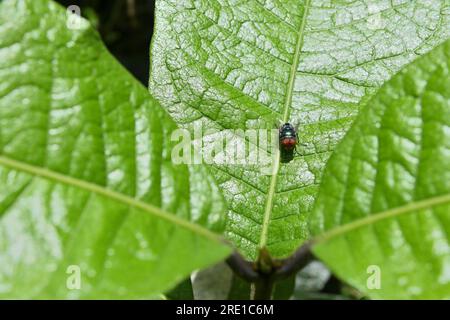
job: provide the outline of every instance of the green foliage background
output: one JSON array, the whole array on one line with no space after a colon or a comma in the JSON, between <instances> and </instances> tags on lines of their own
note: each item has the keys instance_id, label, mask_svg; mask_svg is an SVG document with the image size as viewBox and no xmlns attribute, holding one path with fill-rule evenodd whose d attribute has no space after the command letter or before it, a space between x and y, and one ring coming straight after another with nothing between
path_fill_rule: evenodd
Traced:
<instances>
[{"instance_id":1,"label":"green foliage background","mask_svg":"<svg viewBox=\"0 0 450 320\"><path fill-rule=\"evenodd\" d=\"M158 298L192 273L225 259L234 246L249 259L256 259L259 249L266 246L274 258L287 257L306 240L314 239L313 251L338 277L372 298L448 298L450 278L450 211L449 124L450 4L446 1L265 1L157 1L155 29L151 48L149 93L106 50L96 32L85 19L77 30L68 29L65 9L48 0L4 0L0 5L0 296L6 298ZM171 133L177 128L193 129L200 122L209 129L271 129L285 121L299 125L299 154L287 165L276 155L273 175L263 175L257 166L193 165L173 165ZM83 276L82 290L67 290L67 266L80 265ZM382 273L382 289L371 290L367 287L367 267L377 265Z\"/></svg>"}]
</instances>

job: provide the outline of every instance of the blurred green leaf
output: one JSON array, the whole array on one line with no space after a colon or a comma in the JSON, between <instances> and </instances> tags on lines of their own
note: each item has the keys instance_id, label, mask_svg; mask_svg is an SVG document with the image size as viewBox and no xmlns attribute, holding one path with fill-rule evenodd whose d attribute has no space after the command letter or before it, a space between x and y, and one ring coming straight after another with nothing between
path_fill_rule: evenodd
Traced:
<instances>
[{"instance_id":1,"label":"blurred green leaf","mask_svg":"<svg viewBox=\"0 0 450 320\"><path fill-rule=\"evenodd\" d=\"M232 280L231 286L227 299L232 300L248 300L250 299L251 289L251 284L235 275L233 275Z\"/></svg>"},{"instance_id":2,"label":"blurred green leaf","mask_svg":"<svg viewBox=\"0 0 450 320\"><path fill-rule=\"evenodd\" d=\"M286 300L290 298L294 292L295 289L296 277L294 274L286 279L276 282L274 286L273 293L273 299L276 300Z\"/></svg>"},{"instance_id":3,"label":"blurred green leaf","mask_svg":"<svg viewBox=\"0 0 450 320\"><path fill-rule=\"evenodd\" d=\"M225 206L216 186L203 168L172 164L170 135L177 127L147 91L112 58L86 20L74 20L67 24L66 10L47 0L4 0L0 5L0 298L152 298L174 286L194 270L205 267L224 258L230 251L218 235L224 228Z\"/></svg>"},{"instance_id":4,"label":"blurred green leaf","mask_svg":"<svg viewBox=\"0 0 450 320\"><path fill-rule=\"evenodd\" d=\"M450 293L450 122L450 39L428 54L409 65L385 84L363 109L349 132L333 154L326 168L314 211L311 216L311 227L318 240L313 252L326 263L337 276L373 298L392 299L450 299Z\"/></svg>"},{"instance_id":5,"label":"blurred green leaf","mask_svg":"<svg viewBox=\"0 0 450 320\"><path fill-rule=\"evenodd\" d=\"M174 300L193 300L194 298L192 284L190 277L181 282L174 288L171 291L166 294L167 299Z\"/></svg>"}]
</instances>

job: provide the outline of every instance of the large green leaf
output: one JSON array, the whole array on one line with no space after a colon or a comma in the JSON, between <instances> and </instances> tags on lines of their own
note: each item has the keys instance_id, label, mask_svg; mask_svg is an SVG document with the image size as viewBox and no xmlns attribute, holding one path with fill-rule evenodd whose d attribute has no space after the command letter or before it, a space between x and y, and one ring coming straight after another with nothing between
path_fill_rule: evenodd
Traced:
<instances>
[{"instance_id":1,"label":"large green leaf","mask_svg":"<svg viewBox=\"0 0 450 320\"><path fill-rule=\"evenodd\" d=\"M299 136L303 145L298 147L299 154L289 163L281 163L278 152L273 163L273 175L262 174L258 165L239 166L216 164L211 165L211 170L220 184L229 206L227 234L247 257L255 258L259 247L267 246L273 255L279 257L287 255L308 236L307 218L315 199L323 168L331 152L349 127L357 113L360 101L369 97L379 86L404 65L443 41L450 33L449 2L440 0L414 1L244 0L158 0L156 8L156 26L151 51L151 69L150 90L169 111L177 123L191 129L201 122L209 129L271 129L286 121L299 125Z\"/></svg>"},{"instance_id":2,"label":"large green leaf","mask_svg":"<svg viewBox=\"0 0 450 320\"><path fill-rule=\"evenodd\" d=\"M7 0L0 3L0 298L149 298L169 289L195 269L204 267L224 258L230 251L213 231L221 232L224 227L225 206L217 188L202 168L172 164L170 134L176 127L165 112L146 90L113 59L85 20L80 21L79 30L66 27L66 10L46 0ZM81 272L81 290L72 290L76 285L77 267Z\"/></svg>"},{"instance_id":3,"label":"large green leaf","mask_svg":"<svg viewBox=\"0 0 450 320\"><path fill-rule=\"evenodd\" d=\"M411 64L385 84L360 113L354 125L332 156L325 171L320 191L311 218L311 224L314 234L319 235L314 251L340 277L374 298L450 298L450 40ZM367 286L367 280L372 286L378 273L381 287Z\"/></svg>"}]
</instances>

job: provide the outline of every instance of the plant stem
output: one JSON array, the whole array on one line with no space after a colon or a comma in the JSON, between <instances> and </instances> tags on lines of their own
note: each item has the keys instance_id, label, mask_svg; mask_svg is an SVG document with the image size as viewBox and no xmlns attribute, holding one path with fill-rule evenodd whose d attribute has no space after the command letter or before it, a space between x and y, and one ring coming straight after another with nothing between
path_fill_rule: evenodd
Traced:
<instances>
[{"instance_id":1,"label":"plant stem","mask_svg":"<svg viewBox=\"0 0 450 320\"><path fill-rule=\"evenodd\" d=\"M273 276L264 276L259 279L259 280L252 284L252 288L251 297L252 300L268 300L272 299L273 290L274 284L274 280Z\"/></svg>"},{"instance_id":2,"label":"plant stem","mask_svg":"<svg viewBox=\"0 0 450 320\"><path fill-rule=\"evenodd\" d=\"M295 274L302 269L314 259L311 250L312 242L308 241L310 242L306 242L301 246L289 257L285 259L281 260L277 260L276 262L278 266L275 271L275 277L277 281L287 278L292 275Z\"/></svg>"},{"instance_id":3,"label":"plant stem","mask_svg":"<svg viewBox=\"0 0 450 320\"><path fill-rule=\"evenodd\" d=\"M311 250L312 242L306 242L300 247L288 258L279 260L273 260L265 248L260 251L260 256L256 262L247 261L239 252L235 251L227 258L226 262L235 274L247 281L252 283L252 287L251 300L267 300L272 298L273 289L275 282L285 279L303 269L313 258Z\"/></svg>"},{"instance_id":4,"label":"plant stem","mask_svg":"<svg viewBox=\"0 0 450 320\"><path fill-rule=\"evenodd\" d=\"M235 250L226 260L228 265L233 271L237 275L245 280L249 282L253 282L258 281L259 277L260 276L258 272L254 270L252 262L246 260Z\"/></svg>"}]
</instances>

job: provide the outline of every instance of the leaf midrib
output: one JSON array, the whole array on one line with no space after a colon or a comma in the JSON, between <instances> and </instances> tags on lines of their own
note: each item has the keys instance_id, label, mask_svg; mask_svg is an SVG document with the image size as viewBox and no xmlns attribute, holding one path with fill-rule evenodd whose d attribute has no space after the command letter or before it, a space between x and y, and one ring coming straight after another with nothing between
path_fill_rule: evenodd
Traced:
<instances>
[{"instance_id":1,"label":"leaf midrib","mask_svg":"<svg viewBox=\"0 0 450 320\"><path fill-rule=\"evenodd\" d=\"M409 203L403 206L372 214L364 218L353 221L350 223L333 228L315 237L312 241L315 244L323 243L331 239L365 226L373 224L377 222L405 214L412 213L422 210L445 204L446 203L450 203L450 193L433 197L422 200Z\"/></svg>"},{"instance_id":2,"label":"leaf midrib","mask_svg":"<svg viewBox=\"0 0 450 320\"><path fill-rule=\"evenodd\" d=\"M88 192L95 193L102 196L124 204L144 211L154 216L175 224L181 227L211 240L225 245L225 243L220 236L207 229L172 214L152 205L131 197L106 188L102 186L59 173L45 168L39 167L20 161L11 158L0 154L0 164L7 167L49 180L75 187L84 190Z\"/></svg>"},{"instance_id":3,"label":"leaf midrib","mask_svg":"<svg viewBox=\"0 0 450 320\"><path fill-rule=\"evenodd\" d=\"M304 31L306 24L306 19L310 5L311 0L306 0L304 6L304 10L300 27L298 32L295 50L287 87L282 120L285 124L289 119L289 109L292 103L293 92L295 80L300 58L300 53L303 45ZM278 173L280 165L280 152L277 152L274 161L269 188L266 201L261 234L259 244L259 248L263 248L267 245L268 231L275 193L277 183Z\"/></svg>"}]
</instances>

